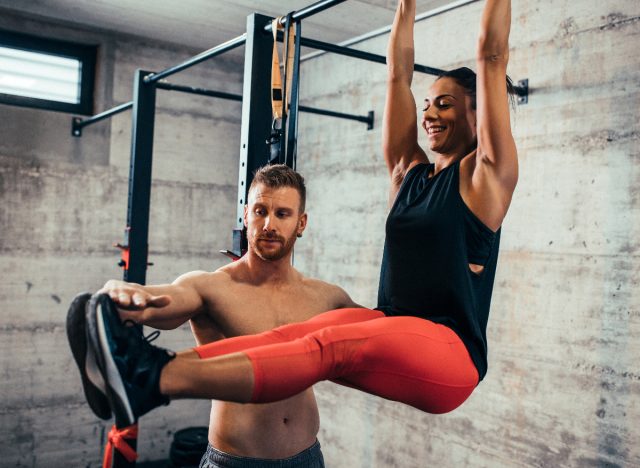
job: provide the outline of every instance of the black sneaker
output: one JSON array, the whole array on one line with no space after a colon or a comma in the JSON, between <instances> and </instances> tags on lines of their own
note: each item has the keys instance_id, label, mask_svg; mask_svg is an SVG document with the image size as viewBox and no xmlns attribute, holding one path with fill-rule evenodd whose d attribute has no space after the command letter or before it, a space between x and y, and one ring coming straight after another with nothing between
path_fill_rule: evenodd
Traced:
<instances>
[{"instance_id":1,"label":"black sneaker","mask_svg":"<svg viewBox=\"0 0 640 468\"><path fill-rule=\"evenodd\" d=\"M105 383L98 369L94 353L91 347L87 345L86 322L86 307L91 297L91 293L81 293L74 298L69 308L66 321L66 331L72 354L79 369L83 388L86 399L93 412L101 419L109 419L112 415L106 394Z\"/></svg>"},{"instance_id":2,"label":"black sneaker","mask_svg":"<svg viewBox=\"0 0 640 468\"><path fill-rule=\"evenodd\" d=\"M91 302L95 302L95 307L90 307L87 312L87 320L89 336L89 344L93 349L97 357L98 366L106 383L107 395L118 426L128 426L134 424L140 416L159 406L168 404L170 399L159 392L159 382L161 370L176 355L168 350L151 345L150 342L159 335L158 330L147 337L142 334L142 327L132 322L123 323L120 318L116 306L106 293L93 296Z\"/></svg>"}]
</instances>

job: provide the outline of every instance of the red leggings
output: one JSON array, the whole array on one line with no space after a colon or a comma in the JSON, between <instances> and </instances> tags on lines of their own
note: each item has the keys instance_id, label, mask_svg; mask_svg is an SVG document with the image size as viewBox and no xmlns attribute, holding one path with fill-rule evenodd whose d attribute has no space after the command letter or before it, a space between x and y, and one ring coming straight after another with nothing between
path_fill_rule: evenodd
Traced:
<instances>
[{"instance_id":1,"label":"red leggings","mask_svg":"<svg viewBox=\"0 0 640 468\"><path fill-rule=\"evenodd\" d=\"M391 400L402 402L429 413L444 413L453 410L466 400L478 383L478 373L463 343L457 335L448 327L415 317L385 317L382 312L368 309L353 308L328 311L304 322L287 325L259 334L230 338L195 348L200 358L209 358L235 352L244 352L252 362L254 373L253 403L266 403L281 400L295 395L321 380L329 380Z\"/></svg>"}]
</instances>

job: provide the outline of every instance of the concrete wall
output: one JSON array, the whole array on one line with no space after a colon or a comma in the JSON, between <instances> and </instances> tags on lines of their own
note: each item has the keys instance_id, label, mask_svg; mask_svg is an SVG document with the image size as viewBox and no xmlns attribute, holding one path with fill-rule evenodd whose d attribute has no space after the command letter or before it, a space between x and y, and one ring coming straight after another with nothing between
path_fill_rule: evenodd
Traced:
<instances>
[{"instance_id":1,"label":"concrete wall","mask_svg":"<svg viewBox=\"0 0 640 468\"><path fill-rule=\"evenodd\" d=\"M328 466L389 467L460 466L487 467L546 466L640 466L640 184L640 54L640 3L629 1L514 0L509 74L515 79L529 78L532 89L529 104L518 107L512 116L520 161L520 180L504 229L489 329L489 372L484 382L461 408L448 415L433 416L332 384L317 385L322 417L322 437ZM326 54L303 64L302 99L316 106L354 113L376 112L376 129L367 132L364 125L302 114L300 118L299 168L309 182L309 228L297 249L296 265L308 274L341 284L362 304L375 307L388 185L380 148L380 126L385 94L385 67ZM441 68L473 65L475 41L483 2L476 2L416 25L417 62ZM363 49L385 54L387 35L360 44ZM419 104L432 78L416 75L414 91Z\"/></svg>"},{"instance_id":2,"label":"concrete wall","mask_svg":"<svg viewBox=\"0 0 640 468\"><path fill-rule=\"evenodd\" d=\"M64 326L68 304L76 293L96 290L109 278L122 278L117 264L120 254L111 244L122 241L126 218L131 112L127 112L85 129L83 138L70 137L71 114L0 105L0 397L0 466L99 466L109 422L99 422L86 405L77 372L68 347ZM213 269L227 262L216 250L230 247L235 206L240 130L240 103L158 90L150 229L150 262L148 282L169 282L181 273L196 269ZM176 46L47 23L0 12L0 28L99 45L95 106L97 112L132 99L132 80L135 69L161 70L200 52ZM139 441L141 460L167 459L172 433L184 427L208 424L208 402L183 402L144 418ZM242 62L221 57L175 76L171 81L237 93L241 92ZM188 326L177 332L165 333L158 341L174 349L194 344Z\"/></svg>"},{"instance_id":3,"label":"concrete wall","mask_svg":"<svg viewBox=\"0 0 640 468\"><path fill-rule=\"evenodd\" d=\"M640 228L639 61L640 6L630 1L514 0L510 73L514 79L529 78L532 89L529 105L518 107L512 119L522 167L520 181L505 227L489 330L489 374L468 402L451 414L436 417L329 383L316 386L322 414L322 440L328 467L521 466L640 466L640 349L639 250ZM70 115L0 105L0 411L0 466L98 466L108 424L97 421L85 403L65 337L64 322L68 303L77 292L96 289L108 278L121 276L112 242L121 241L125 224L130 132L129 113L86 129L82 139L70 138ZM376 112L376 129L367 132L365 125L306 114L300 115L299 168L309 181L309 228L296 253L296 264L304 273L343 285L360 304L375 306L388 184L380 150L380 127L385 91L385 66L327 55L303 63L302 102L312 106L357 113ZM228 247L235 209L240 105L235 103L159 91L151 223L149 282L167 282L186 270L214 268L224 263L216 249ZM136 39L54 25L1 12L0 27L100 45L96 110L131 100L131 81L135 68L162 69L198 52ZM472 65L481 1L417 24L417 62L442 68ZM141 425L140 453L143 460L165 458L173 430L207 423L208 403L188 401L150 414ZM220 57L173 80L240 93L241 64ZM188 328L161 336L163 345L180 348L193 343ZM386 35L360 45L366 50L385 53ZM416 75L414 92L419 101L432 78Z\"/></svg>"}]
</instances>

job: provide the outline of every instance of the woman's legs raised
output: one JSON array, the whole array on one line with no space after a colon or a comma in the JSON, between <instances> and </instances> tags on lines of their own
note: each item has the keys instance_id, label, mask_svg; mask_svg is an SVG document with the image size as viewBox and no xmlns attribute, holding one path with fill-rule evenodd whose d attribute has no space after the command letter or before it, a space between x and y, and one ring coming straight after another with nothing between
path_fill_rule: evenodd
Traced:
<instances>
[{"instance_id":1,"label":"woman's legs raised","mask_svg":"<svg viewBox=\"0 0 640 468\"><path fill-rule=\"evenodd\" d=\"M248 403L253 392L246 387L253 387L253 368L246 355L240 352L249 349L291 341L305 336L315 331L332 326L357 323L384 317L382 312L364 308L345 308L325 312L303 322L288 324L260 334L240 336L221 340L178 353L177 357L163 371L160 382L161 393L175 397L215 398L211 394L219 395L215 399ZM185 360L218 358L215 363L199 364L185 362Z\"/></svg>"},{"instance_id":2,"label":"woman's legs raised","mask_svg":"<svg viewBox=\"0 0 640 468\"><path fill-rule=\"evenodd\" d=\"M277 401L294 395L319 381L330 379L388 399L402 402L431 413L441 413L450 411L461 404L472 392L478 381L478 374L460 338L447 327L414 317L387 317L340 325L332 325L318 329L293 340L246 349L242 352L206 360L174 359L164 368L161 379L161 392L172 397L198 397L262 403Z\"/></svg>"},{"instance_id":3,"label":"woman's legs raised","mask_svg":"<svg viewBox=\"0 0 640 468\"><path fill-rule=\"evenodd\" d=\"M233 353L227 355L206 359L196 359L178 354L176 358L166 364L161 373L159 384L161 394L168 396L172 399L179 398L194 398L213 399L245 403L250 403L254 384L252 363L244 353Z\"/></svg>"},{"instance_id":4,"label":"woman's legs raised","mask_svg":"<svg viewBox=\"0 0 640 468\"><path fill-rule=\"evenodd\" d=\"M234 337L206 344L193 349L201 359L215 357L242 351L260 346L285 342L300 338L317 330L331 326L362 322L378 318L384 317L383 312L364 308L345 308L325 312L303 322L288 324L263 333Z\"/></svg>"}]
</instances>

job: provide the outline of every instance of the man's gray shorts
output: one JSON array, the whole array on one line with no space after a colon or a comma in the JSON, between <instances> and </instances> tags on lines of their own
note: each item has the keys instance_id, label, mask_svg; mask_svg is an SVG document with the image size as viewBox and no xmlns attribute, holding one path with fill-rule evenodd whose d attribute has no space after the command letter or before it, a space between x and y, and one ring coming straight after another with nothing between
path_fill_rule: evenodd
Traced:
<instances>
[{"instance_id":1,"label":"man's gray shorts","mask_svg":"<svg viewBox=\"0 0 640 468\"><path fill-rule=\"evenodd\" d=\"M214 448L209 444L207 450L200 463L199 468L255 468L259 467L264 468L324 468L324 462L321 450L320 444L317 440L316 443L307 449L291 457L284 459L266 459L245 457L229 454L218 450Z\"/></svg>"}]
</instances>

